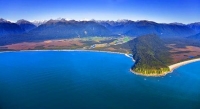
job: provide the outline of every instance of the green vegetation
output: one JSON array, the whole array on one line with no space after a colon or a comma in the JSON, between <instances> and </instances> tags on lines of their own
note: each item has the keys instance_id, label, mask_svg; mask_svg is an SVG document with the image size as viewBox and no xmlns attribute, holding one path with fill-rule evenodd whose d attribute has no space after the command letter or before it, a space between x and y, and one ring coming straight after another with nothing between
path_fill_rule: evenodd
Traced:
<instances>
[{"instance_id":1,"label":"green vegetation","mask_svg":"<svg viewBox=\"0 0 200 109\"><path fill-rule=\"evenodd\" d=\"M128 37L124 37L123 41L126 42L127 42L131 39Z\"/></svg>"},{"instance_id":2,"label":"green vegetation","mask_svg":"<svg viewBox=\"0 0 200 109\"><path fill-rule=\"evenodd\" d=\"M129 42L129 45L132 51L133 57L136 60L135 64L132 68L133 71L139 73L137 74L146 75L162 75L170 71L168 64L169 64L171 60L169 50L164 44L163 42L158 36L154 35L144 35L146 36L141 36Z\"/></svg>"}]
</instances>

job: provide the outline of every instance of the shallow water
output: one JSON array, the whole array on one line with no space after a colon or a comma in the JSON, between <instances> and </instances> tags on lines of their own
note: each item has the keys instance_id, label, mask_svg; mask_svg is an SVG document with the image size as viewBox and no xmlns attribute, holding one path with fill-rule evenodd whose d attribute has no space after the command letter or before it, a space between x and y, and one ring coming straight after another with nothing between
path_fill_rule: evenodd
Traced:
<instances>
[{"instance_id":1,"label":"shallow water","mask_svg":"<svg viewBox=\"0 0 200 109\"><path fill-rule=\"evenodd\" d=\"M133 63L131 59L122 54L110 54L112 53L73 51L69 52L59 51L61 52L53 51L41 51L39 52L35 51L33 52L14 52L0 53L0 109L78 109L80 108L85 109L108 109L112 108L119 109L129 108L133 109L155 109L159 108L166 109L200 109L200 62L192 63L181 67L175 70L174 72L163 77L145 77L132 74L129 70Z\"/></svg>"}]
</instances>

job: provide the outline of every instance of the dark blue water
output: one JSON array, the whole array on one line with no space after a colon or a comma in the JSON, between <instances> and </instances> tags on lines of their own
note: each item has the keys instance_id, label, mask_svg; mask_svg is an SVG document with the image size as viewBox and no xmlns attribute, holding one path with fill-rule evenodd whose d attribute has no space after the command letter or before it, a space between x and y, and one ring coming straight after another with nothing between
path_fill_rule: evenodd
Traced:
<instances>
[{"instance_id":1,"label":"dark blue water","mask_svg":"<svg viewBox=\"0 0 200 109\"><path fill-rule=\"evenodd\" d=\"M186 65L179 68L172 73L164 77L143 77L132 74L129 70L133 63L131 59L121 54L117 54L93 52L82 52L78 51L72 52L63 52L49 51L47 52L18 52L0 53L0 109L200 109L200 62L198 62Z\"/></svg>"}]
</instances>

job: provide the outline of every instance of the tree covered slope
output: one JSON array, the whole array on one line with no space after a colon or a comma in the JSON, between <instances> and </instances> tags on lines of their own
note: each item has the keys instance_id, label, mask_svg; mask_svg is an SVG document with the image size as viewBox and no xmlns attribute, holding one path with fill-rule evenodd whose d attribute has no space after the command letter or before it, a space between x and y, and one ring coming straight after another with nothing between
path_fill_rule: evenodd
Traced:
<instances>
[{"instance_id":1,"label":"tree covered slope","mask_svg":"<svg viewBox=\"0 0 200 109\"><path fill-rule=\"evenodd\" d=\"M133 71L139 74L144 75L162 75L170 71L169 67L167 66L170 62L171 59L170 58L169 50L164 44L162 40L156 35L152 34L153 35L147 35L141 36L129 42L129 45L132 51L133 57L135 60L136 61L134 66L132 68Z\"/></svg>"}]
</instances>

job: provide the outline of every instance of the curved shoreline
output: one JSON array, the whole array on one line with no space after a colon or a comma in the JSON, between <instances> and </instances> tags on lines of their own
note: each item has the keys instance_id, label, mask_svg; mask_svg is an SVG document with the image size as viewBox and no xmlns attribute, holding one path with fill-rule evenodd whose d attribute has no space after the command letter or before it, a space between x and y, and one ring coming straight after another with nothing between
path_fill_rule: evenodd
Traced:
<instances>
[{"instance_id":1,"label":"curved shoreline","mask_svg":"<svg viewBox=\"0 0 200 109\"><path fill-rule=\"evenodd\" d=\"M169 72L165 72L161 74L144 74L136 72L131 69L130 68L130 72L131 72L136 75L144 76L149 77L160 77L165 76L169 73L173 73L171 71Z\"/></svg>"},{"instance_id":2,"label":"curved shoreline","mask_svg":"<svg viewBox=\"0 0 200 109\"><path fill-rule=\"evenodd\" d=\"M144 74L136 72L131 69L130 70L131 72L137 75L151 77L158 77L165 76L170 73L171 73L176 69L180 67L191 63L200 61L200 58L196 58L198 59L193 59L181 62L168 66L170 70L169 72L164 72L161 74Z\"/></svg>"},{"instance_id":3,"label":"curved shoreline","mask_svg":"<svg viewBox=\"0 0 200 109\"><path fill-rule=\"evenodd\" d=\"M174 72L172 71L184 65L189 64L195 62L200 61L200 58L195 58L197 59L193 59L181 62L174 64L169 66L170 70L170 72Z\"/></svg>"},{"instance_id":4,"label":"curved shoreline","mask_svg":"<svg viewBox=\"0 0 200 109\"><path fill-rule=\"evenodd\" d=\"M130 54L119 52L106 51L94 50L80 50L82 49L78 50L80 49L74 50L62 49L64 50L25 50L11 51L0 51L0 53L4 53L13 52L28 52L41 51L61 51L72 52L70 51L77 52L96 52L109 53L120 54L124 55L129 58L131 58L134 63L135 60L131 57L128 55Z\"/></svg>"},{"instance_id":5,"label":"curved shoreline","mask_svg":"<svg viewBox=\"0 0 200 109\"><path fill-rule=\"evenodd\" d=\"M170 73L171 73L176 69L184 65L199 61L200 61L200 58L195 58L197 59L193 59L185 61L170 65L171 66L168 66L170 70L169 72L164 72L161 74L144 74L136 72L131 69L130 68L130 72L134 73L136 75L151 77L159 77L164 76ZM24 52L29 51L27 52L31 51L29 52L36 51L68 51L66 52L72 51L76 51L91 52L100 52L109 53L122 54L129 58L131 58L134 63L136 61L126 53L118 52L107 51L93 50L80 50L82 49L78 50L78 49L76 50L27 50L11 51L4 51L0 52L0 53L15 52L21 52L26 51Z\"/></svg>"},{"instance_id":6,"label":"curved shoreline","mask_svg":"<svg viewBox=\"0 0 200 109\"><path fill-rule=\"evenodd\" d=\"M67 51L68 52L72 51L79 52L77 51L90 52L101 52L110 53L121 54L128 55L126 53L118 52L107 51L93 50L80 50L82 49L78 50L80 49L75 50L71 50L65 49L67 50L64 49L62 50L24 50L10 51L0 51L0 53L14 52L27 52L40 51Z\"/></svg>"}]
</instances>

